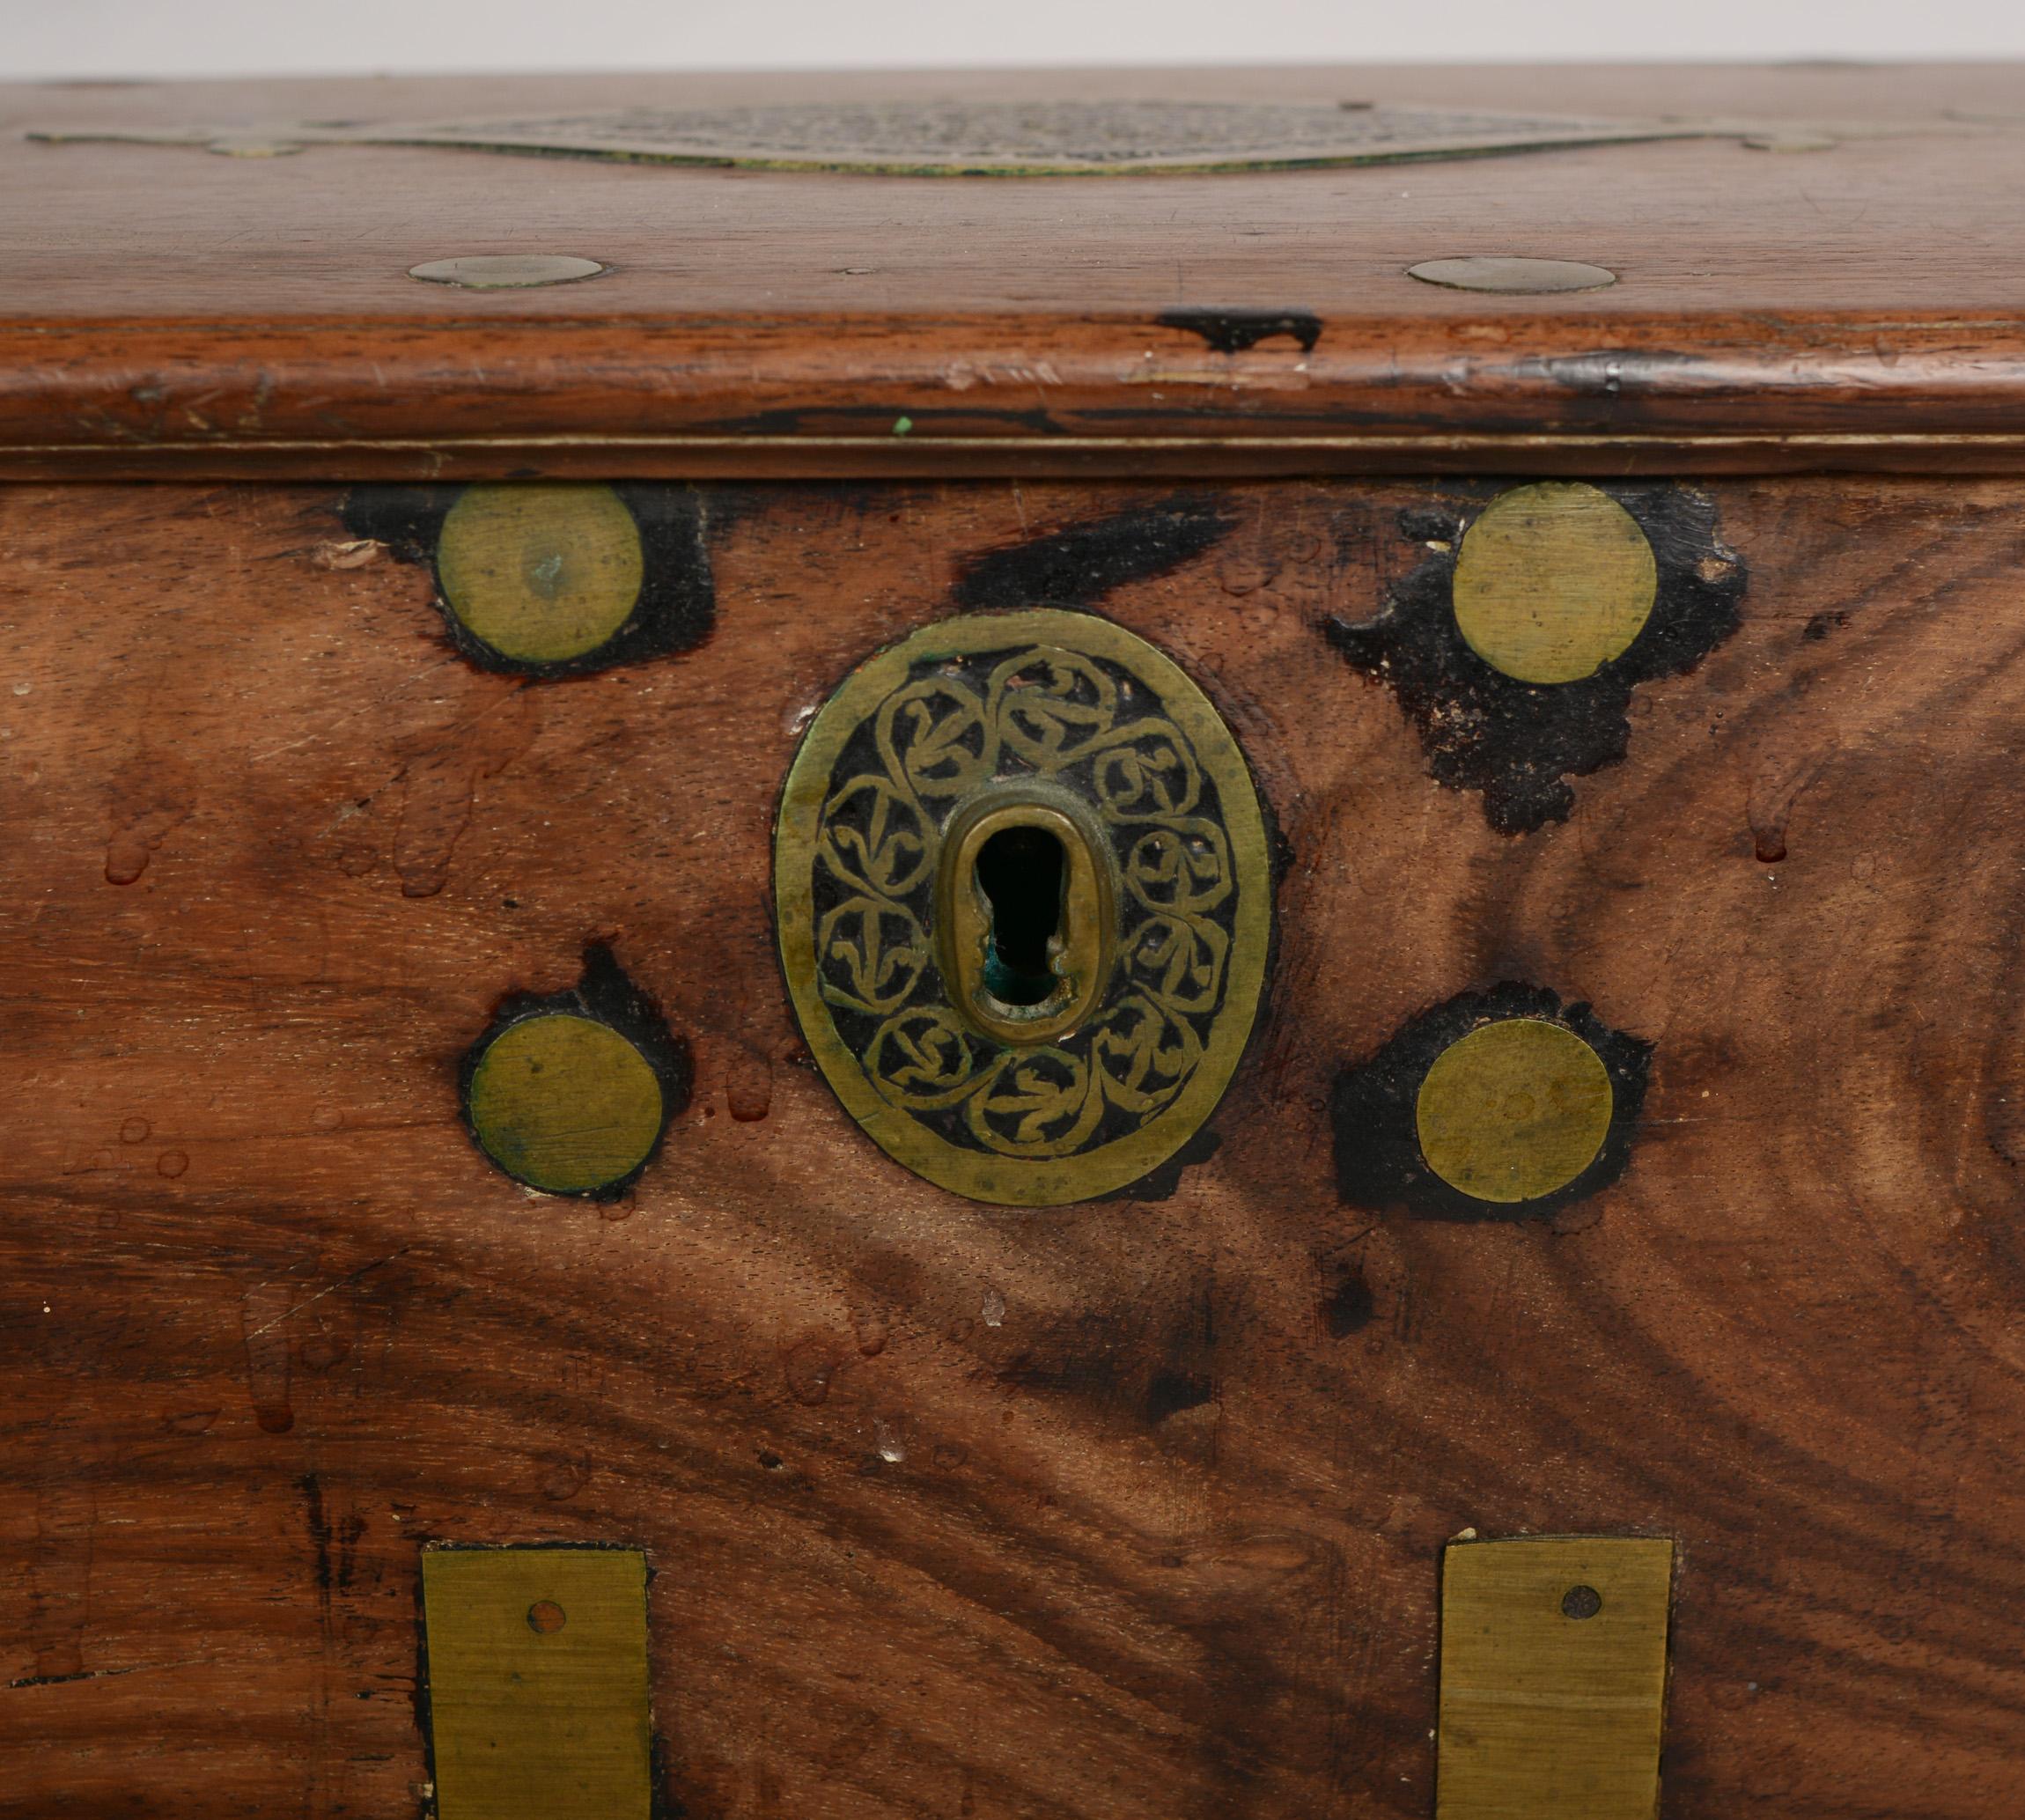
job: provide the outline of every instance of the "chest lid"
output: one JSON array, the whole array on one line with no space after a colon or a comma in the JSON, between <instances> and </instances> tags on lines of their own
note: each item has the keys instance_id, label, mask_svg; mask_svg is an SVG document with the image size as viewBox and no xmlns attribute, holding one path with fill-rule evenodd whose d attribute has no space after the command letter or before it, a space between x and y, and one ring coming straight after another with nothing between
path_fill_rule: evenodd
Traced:
<instances>
[{"instance_id":1,"label":"chest lid","mask_svg":"<svg viewBox=\"0 0 2025 1820\"><path fill-rule=\"evenodd\" d=\"M1502 471L2014 470L2025 461L2025 234L2004 203L2025 178L2025 67L1060 71L998 75L491 77L0 87L0 475L14 477L771 476Z\"/></svg>"}]
</instances>

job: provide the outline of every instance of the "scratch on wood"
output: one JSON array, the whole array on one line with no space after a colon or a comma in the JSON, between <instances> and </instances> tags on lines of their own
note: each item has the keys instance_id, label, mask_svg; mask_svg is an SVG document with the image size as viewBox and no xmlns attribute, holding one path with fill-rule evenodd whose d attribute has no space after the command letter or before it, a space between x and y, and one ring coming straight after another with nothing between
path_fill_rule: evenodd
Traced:
<instances>
[{"instance_id":1,"label":"scratch on wood","mask_svg":"<svg viewBox=\"0 0 2025 1820\"><path fill-rule=\"evenodd\" d=\"M1786 827L1798 799L1818 777L1834 755L1837 743L1831 737L1823 745L1796 754L1775 754L1768 759L1754 778L1748 799L1747 814L1754 842L1755 858L1763 864L1775 864L1786 858Z\"/></svg>"},{"instance_id":2,"label":"scratch on wood","mask_svg":"<svg viewBox=\"0 0 2025 1820\"><path fill-rule=\"evenodd\" d=\"M447 730L432 733L410 748L397 779L403 792L395 844L395 862L404 897L432 897L444 888L456 844L468 825L478 785L504 770L530 744L540 725L540 707L532 691L518 682L484 711Z\"/></svg>"},{"instance_id":3,"label":"scratch on wood","mask_svg":"<svg viewBox=\"0 0 2025 1820\"><path fill-rule=\"evenodd\" d=\"M327 1286L304 1300L287 1308L264 1324L250 1331L247 1336L249 1340L265 1333L330 1294L359 1280L371 1272L397 1260L413 1249L413 1246L404 1246L384 1256L374 1260Z\"/></svg>"},{"instance_id":4,"label":"scratch on wood","mask_svg":"<svg viewBox=\"0 0 2025 1820\"><path fill-rule=\"evenodd\" d=\"M27 1565L28 1637L38 1680L73 1679L84 1674L84 1644L89 1621L96 1503L91 1483L78 1475L79 1462L67 1448L48 1464L48 1474L35 1490L34 1546Z\"/></svg>"},{"instance_id":5,"label":"scratch on wood","mask_svg":"<svg viewBox=\"0 0 2025 1820\"><path fill-rule=\"evenodd\" d=\"M11 1679L4 1685L11 1691L123 1676L136 1674L166 1671L208 1662L211 1658L192 1657L167 1662L141 1664L58 1674L37 1674Z\"/></svg>"},{"instance_id":6,"label":"scratch on wood","mask_svg":"<svg viewBox=\"0 0 2025 1820\"><path fill-rule=\"evenodd\" d=\"M249 1390L258 1426L265 1433L287 1433L295 1425L290 1397L290 1349L287 1336L276 1330L290 1314L287 1286L280 1284L259 1284L249 1286L242 1295L241 1314Z\"/></svg>"}]
</instances>

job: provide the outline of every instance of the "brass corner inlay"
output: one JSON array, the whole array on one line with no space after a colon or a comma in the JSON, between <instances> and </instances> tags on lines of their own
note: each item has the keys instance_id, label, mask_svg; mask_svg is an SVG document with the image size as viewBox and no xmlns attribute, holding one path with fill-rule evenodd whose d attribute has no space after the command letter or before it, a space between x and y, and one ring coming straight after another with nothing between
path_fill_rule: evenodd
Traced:
<instances>
[{"instance_id":1,"label":"brass corner inlay","mask_svg":"<svg viewBox=\"0 0 2025 1820\"><path fill-rule=\"evenodd\" d=\"M648 1820L652 1801L645 1558L637 1550L596 1547L445 1547L425 1549L422 1564L429 1718L438 1820Z\"/></svg>"},{"instance_id":2,"label":"brass corner inlay","mask_svg":"<svg viewBox=\"0 0 2025 1820\"><path fill-rule=\"evenodd\" d=\"M1658 1800L1673 1551L1669 1539L1646 1537L1561 1536L1452 1544L1443 1561L1437 1820L1653 1820Z\"/></svg>"}]
</instances>

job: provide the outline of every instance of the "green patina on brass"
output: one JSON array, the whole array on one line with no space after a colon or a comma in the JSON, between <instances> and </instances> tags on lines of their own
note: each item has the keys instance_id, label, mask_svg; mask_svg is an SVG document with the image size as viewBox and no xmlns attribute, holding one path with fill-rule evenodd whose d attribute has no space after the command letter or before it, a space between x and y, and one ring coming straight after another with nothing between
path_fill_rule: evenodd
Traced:
<instances>
[{"instance_id":1,"label":"green patina on brass","mask_svg":"<svg viewBox=\"0 0 2025 1820\"><path fill-rule=\"evenodd\" d=\"M661 1083L638 1048L620 1032L591 1018L557 1012L511 1023L486 1049L471 1076L467 1115L482 1147L508 1174L528 1185L555 1193L588 1193L624 1179L645 1161L660 1133L665 1110Z\"/></svg>"}]
</instances>

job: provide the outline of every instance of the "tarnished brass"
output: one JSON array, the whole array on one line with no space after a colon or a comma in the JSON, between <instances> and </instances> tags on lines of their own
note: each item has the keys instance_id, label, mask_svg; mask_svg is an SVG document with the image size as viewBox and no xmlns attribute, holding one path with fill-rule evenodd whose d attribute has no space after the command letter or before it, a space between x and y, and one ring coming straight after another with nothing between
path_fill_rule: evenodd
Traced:
<instances>
[{"instance_id":1,"label":"tarnished brass","mask_svg":"<svg viewBox=\"0 0 2025 1820\"><path fill-rule=\"evenodd\" d=\"M1408 268L1408 276L1444 288L1506 294L1548 294L1581 291L1609 287L1617 282L1616 274L1607 269L1580 261L1519 256L1478 255L1428 260Z\"/></svg>"},{"instance_id":2,"label":"tarnished brass","mask_svg":"<svg viewBox=\"0 0 2025 1820\"><path fill-rule=\"evenodd\" d=\"M924 629L856 671L814 719L789 773L777 816L776 847L777 925L788 987L810 1049L843 1103L887 1153L934 1183L979 1200L1038 1206L1088 1198L1127 1185L1169 1157L1211 1113L1243 1052L1257 1009L1269 947L1272 889L1263 814L1241 753L1206 697L1169 659L1125 630L1088 614L1039 609L957 617ZM1060 911L1046 961L1055 982L1028 1005L1007 1001L988 982L993 910L979 881L979 857L996 833L1039 829L1061 844Z\"/></svg>"},{"instance_id":3,"label":"tarnished brass","mask_svg":"<svg viewBox=\"0 0 2025 1820\"><path fill-rule=\"evenodd\" d=\"M1457 555L1453 587L1456 625L1471 649L1491 667L1523 682L1556 685L1582 679L1627 651L1646 623L1657 596L1659 568L1646 533L1625 508L1601 489L1581 483L1540 483L1510 490L1500 496L1468 527Z\"/></svg>"},{"instance_id":4,"label":"tarnished brass","mask_svg":"<svg viewBox=\"0 0 2025 1820\"><path fill-rule=\"evenodd\" d=\"M609 269L597 262L573 255L525 254L459 256L424 262L409 269L409 276L426 282L480 290L528 288L577 282L602 274ZM283 146L280 150L298 151L300 146ZM211 150L220 149L217 142L213 140Z\"/></svg>"},{"instance_id":5,"label":"tarnished brass","mask_svg":"<svg viewBox=\"0 0 2025 1820\"><path fill-rule=\"evenodd\" d=\"M638 526L623 501L608 486L592 483L480 484L463 490L444 518L435 557L438 580L453 614L473 635L505 657L526 663L561 661L592 652L608 641L625 623L638 600L646 570Z\"/></svg>"},{"instance_id":6,"label":"tarnished brass","mask_svg":"<svg viewBox=\"0 0 2025 1820\"><path fill-rule=\"evenodd\" d=\"M1458 1543L1444 1551L1436 1820L1653 1820L1658 1800L1673 1544L1664 1538L1572 1536Z\"/></svg>"},{"instance_id":7,"label":"tarnished brass","mask_svg":"<svg viewBox=\"0 0 2025 1820\"><path fill-rule=\"evenodd\" d=\"M1049 1042L1077 1028L1089 1014L1116 962L1116 868L1108 846L1090 810L1067 792L1009 783L982 791L959 811L945 833L936 901L942 947L940 963L955 1006L988 1037L1015 1047ZM1049 943L1049 961L1057 984L1048 997L1030 1006L1010 1003L994 994L987 981L987 965L993 941L993 909L979 876L979 855L994 836L1013 828L1036 829L1058 842L1064 858L1058 932Z\"/></svg>"},{"instance_id":8,"label":"tarnished brass","mask_svg":"<svg viewBox=\"0 0 2025 1820\"><path fill-rule=\"evenodd\" d=\"M1614 1092L1607 1067L1593 1048L1572 1029L1543 1019L1518 1017L1487 1022L1450 1044L1430 1066L1417 1094L1416 1116L1419 1146L1429 1167L1454 1189L1485 1202L1518 1203L1547 1196L1577 1180L1596 1158L1608 1135L1614 1110Z\"/></svg>"},{"instance_id":9,"label":"tarnished brass","mask_svg":"<svg viewBox=\"0 0 2025 1820\"><path fill-rule=\"evenodd\" d=\"M622 1033L594 1019L567 1013L549 1013L512 1024L490 1043L472 1073L466 1111L480 1146L507 1174L531 1186L554 1193L584 1193L621 1181L645 1161L660 1133L666 1111L660 1081L638 1048Z\"/></svg>"},{"instance_id":10,"label":"tarnished brass","mask_svg":"<svg viewBox=\"0 0 2025 1820\"><path fill-rule=\"evenodd\" d=\"M1546 115L1363 102L1123 99L953 99L750 103L718 107L630 106L622 109L495 119L286 122L261 130L257 143L272 153L313 145L439 145L494 151L533 151L650 163L731 165L769 169L862 171L925 176L1037 175L1274 168L1482 156L1575 145L1737 136L1745 124L1711 119ZM216 152L237 151L252 137L244 128L199 127L31 129L30 137L57 143L96 140L204 144Z\"/></svg>"},{"instance_id":11,"label":"tarnished brass","mask_svg":"<svg viewBox=\"0 0 2025 1820\"><path fill-rule=\"evenodd\" d=\"M431 1547L422 1559L428 1704L438 1820L646 1820L652 1806L645 1557L636 1550L571 1547Z\"/></svg>"}]
</instances>

